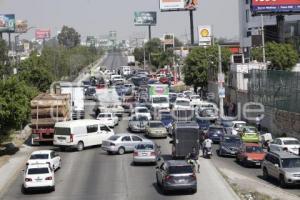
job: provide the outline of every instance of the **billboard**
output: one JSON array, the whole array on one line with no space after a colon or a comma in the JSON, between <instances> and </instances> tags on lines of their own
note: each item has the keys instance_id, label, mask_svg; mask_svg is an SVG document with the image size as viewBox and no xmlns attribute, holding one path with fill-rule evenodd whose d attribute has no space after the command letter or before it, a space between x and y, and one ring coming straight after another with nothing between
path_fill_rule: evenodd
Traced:
<instances>
[{"instance_id":1,"label":"billboard","mask_svg":"<svg viewBox=\"0 0 300 200\"><path fill-rule=\"evenodd\" d=\"M0 32L14 32L15 30L15 15L13 14L6 14L4 15L0 15Z\"/></svg>"},{"instance_id":2,"label":"billboard","mask_svg":"<svg viewBox=\"0 0 300 200\"><path fill-rule=\"evenodd\" d=\"M36 41L37 40L49 39L50 37L50 29L36 29L35 34Z\"/></svg>"},{"instance_id":3,"label":"billboard","mask_svg":"<svg viewBox=\"0 0 300 200\"><path fill-rule=\"evenodd\" d=\"M28 29L28 25L27 20L16 20L15 25L15 32L18 33L26 33Z\"/></svg>"},{"instance_id":4,"label":"billboard","mask_svg":"<svg viewBox=\"0 0 300 200\"><path fill-rule=\"evenodd\" d=\"M157 16L156 12L134 12L134 25L137 26L152 26L156 25L157 21Z\"/></svg>"},{"instance_id":5,"label":"billboard","mask_svg":"<svg viewBox=\"0 0 300 200\"><path fill-rule=\"evenodd\" d=\"M195 10L198 4L198 0L160 0L159 2L160 10L163 11L182 11L191 10Z\"/></svg>"},{"instance_id":6,"label":"billboard","mask_svg":"<svg viewBox=\"0 0 300 200\"><path fill-rule=\"evenodd\" d=\"M261 14L267 14L286 13L291 14L296 13L300 13L300 1L298 0L251 0L251 8L252 12L254 15Z\"/></svg>"},{"instance_id":7,"label":"billboard","mask_svg":"<svg viewBox=\"0 0 300 200\"><path fill-rule=\"evenodd\" d=\"M212 44L212 40L213 36L212 31L212 27L209 25L200 25L202 26L198 26L198 32L199 46L208 46Z\"/></svg>"}]
</instances>

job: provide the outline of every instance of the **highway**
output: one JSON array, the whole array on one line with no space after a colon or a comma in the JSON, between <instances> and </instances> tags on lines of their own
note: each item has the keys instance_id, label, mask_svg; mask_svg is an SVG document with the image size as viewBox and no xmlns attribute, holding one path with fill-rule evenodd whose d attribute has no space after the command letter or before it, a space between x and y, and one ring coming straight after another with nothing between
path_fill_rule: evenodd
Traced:
<instances>
[{"instance_id":1,"label":"highway","mask_svg":"<svg viewBox=\"0 0 300 200\"><path fill-rule=\"evenodd\" d=\"M171 199L186 200L193 199L212 200L229 199L238 199L229 186L217 171L210 160L201 160L201 173L197 174L198 184L198 192L194 194L183 192L178 192L167 195L163 195L157 186L155 180L155 166L132 166L132 153L121 155L108 155L98 147L93 147L79 152L75 151L59 152L62 159L62 168L55 173L56 191L49 193L47 191L24 194L21 192L22 178L22 171L19 172L9 188L0 198L3 200L15 200L19 199L38 200L80 200L84 199L91 200L97 199L110 200L140 200ZM108 54L101 64L109 67L113 69L118 66L124 64L124 60L120 53ZM165 159L168 159L171 152L171 146L166 138L161 140L155 140L160 147ZM128 123L126 115L115 129L116 133L126 132ZM92 118L92 104L87 104L86 109L86 118ZM49 149L55 148L51 146L40 146L41 149Z\"/></svg>"}]
</instances>

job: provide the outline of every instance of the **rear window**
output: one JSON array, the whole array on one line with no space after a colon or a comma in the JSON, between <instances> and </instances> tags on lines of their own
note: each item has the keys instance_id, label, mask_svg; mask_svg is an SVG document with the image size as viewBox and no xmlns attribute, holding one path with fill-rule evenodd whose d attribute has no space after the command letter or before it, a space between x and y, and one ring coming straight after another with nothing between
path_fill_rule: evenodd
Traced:
<instances>
[{"instance_id":1,"label":"rear window","mask_svg":"<svg viewBox=\"0 0 300 200\"><path fill-rule=\"evenodd\" d=\"M47 168L31 168L29 169L28 170L28 174L48 174L49 173L49 169Z\"/></svg>"},{"instance_id":2,"label":"rear window","mask_svg":"<svg viewBox=\"0 0 300 200\"><path fill-rule=\"evenodd\" d=\"M298 140L285 140L282 142L286 145L296 145L300 144Z\"/></svg>"},{"instance_id":3,"label":"rear window","mask_svg":"<svg viewBox=\"0 0 300 200\"><path fill-rule=\"evenodd\" d=\"M35 155L31 155L30 158L31 160L40 159L48 159L49 157L49 155L47 154L33 154Z\"/></svg>"},{"instance_id":4,"label":"rear window","mask_svg":"<svg viewBox=\"0 0 300 200\"><path fill-rule=\"evenodd\" d=\"M111 114L100 114L99 113L98 118L110 118L111 116Z\"/></svg>"},{"instance_id":5,"label":"rear window","mask_svg":"<svg viewBox=\"0 0 300 200\"><path fill-rule=\"evenodd\" d=\"M162 123L156 122L155 123L151 123L148 125L152 128L164 128L164 125Z\"/></svg>"},{"instance_id":6,"label":"rear window","mask_svg":"<svg viewBox=\"0 0 300 200\"><path fill-rule=\"evenodd\" d=\"M138 144L136 147L136 149L141 150L153 150L154 149L154 145L152 144Z\"/></svg>"},{"instance_id":7,"label":"rear window","mask_svg":"<svg viewBox=\"0 0 300 200\"><path fill-rule=\"evenodd\" d=\"M116 135L109 137L108 141L109 140L115 141L121 136L117 136Z\"/></svg>"},{"instance_id":8,"label":"rear window","mask_svg":"<svg viewBox=\"0 0 300 200\"><path fill-rule=\"evenodd\" d=\"M69 128L56 127L55 130L55 135L70 135L71 133L71 129Z\"/></svg>"},{"instance_id":9,"label":"rear window","mask_svg":"<svg viewBox=\"0 0 300 200\"><path fill-rule=\"evenodd\" d=\"M193 171L192 166L186 165L182 166L170 166L169 169L169 173L172 174L182 174L189 173L193 173Z\"/></svg>"},{"instance_id":10,"label":"rear window","mask_svg":"<svg viewBox=\"0 0 300 200\"><path fill-rule=\"evenodd\" d=\"M249 153L262 153L263 151L262 147L256 146L247 146L246 148L246 152Z\"/></svg>"}]
</instances>

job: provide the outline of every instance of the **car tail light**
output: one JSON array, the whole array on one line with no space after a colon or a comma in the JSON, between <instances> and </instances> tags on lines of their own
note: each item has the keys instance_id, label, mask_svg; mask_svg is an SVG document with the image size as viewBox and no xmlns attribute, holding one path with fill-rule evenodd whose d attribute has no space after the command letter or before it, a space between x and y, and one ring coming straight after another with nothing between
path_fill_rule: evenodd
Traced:
<instances>
[{"instance_id":1,"label":"car tail light","mask_svg":"<svg viewBox=\"0 0 300 200\"><path fill-rule=\"evenodd\" d=\"M31 182L33 180L30 178L25 178L25 182Z\"/></svg>"},{"instance_id":2,"label":"car tail light","mask_svg":"<svg viewBox=\"0 0 300 200\"><path fill-rule=\"evenodd\" d=\"M138 156L138 152L134 151L133 154L133 156Z\"/></svg>"},{"instance_id":3,"label":"car tail light","mask_svg":"<svg viewBox=\"0 0 300 200\"><path fill-rule=\"evenodd\" d=\"M52 180L52 179L51 175L50 177L46 177L45 180Z\"/></svg>"},{"instance_id":4,"label":"car tail light","mask_svg":"<svg viewBox=\"0 0 300 200\"><path fill-rule=\"evenodd\" d=\"M167 181L171 180L172 178L172 176L168 175L166 176L165 176L164 180Z\"/></svg>"},{"instance_id":5,"label":"car tail light","mask_svg":"<svg viewBox=\"0 0 300 200\"><path fill-rule=\"evenodd\" d=\"M194 172L192 175L190 175L191 178L195 180L196 180L196 176Z\"/></svg>"},{"instance_id":6,"label":"car tail light","mask_svg":"<svg viewBox=\"0 0 300 200\"><path fill-rule=\"evenodd\" d=\"M70 142L73 142L73 136L74 136L71 132L70 137Z\"/></svg>"},{"instance_id":7,"label":"car tail light","mask_svg":"<svg viewBox=\"0 0 300 200\"><path fill-rule=\"evenodd\" d=\"M155 152L151 152L151 156L156 156L156 153Z\"/></svg>"}]
</instances>

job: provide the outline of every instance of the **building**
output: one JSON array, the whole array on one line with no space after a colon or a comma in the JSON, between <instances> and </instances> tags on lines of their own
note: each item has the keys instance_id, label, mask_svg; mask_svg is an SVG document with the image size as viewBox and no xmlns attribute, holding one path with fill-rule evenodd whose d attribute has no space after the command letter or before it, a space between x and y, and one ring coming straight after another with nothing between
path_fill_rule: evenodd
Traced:
<instances>
[{"instance_id":1,"label":"building","mask_svg":"<svg viewBox=\"0 0 300 200\"><path fill-rule=\"evenodd\" d=\"M264 28L265 34L265 41L278 41L278 34L277 27L276 16L252 16L251 9L250 10L252 0L239 0L239 28L240 44L242 48L246 58L248 59L251 48L257 46L261 46L261 33L262 17L263 19ZM300 15L291 15L289 16L285 16L284 31L284 35L286 39L293 37L294 38L300 36Z\"/></svg>"}]
</instances>

